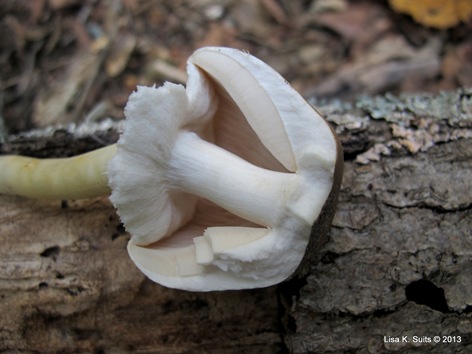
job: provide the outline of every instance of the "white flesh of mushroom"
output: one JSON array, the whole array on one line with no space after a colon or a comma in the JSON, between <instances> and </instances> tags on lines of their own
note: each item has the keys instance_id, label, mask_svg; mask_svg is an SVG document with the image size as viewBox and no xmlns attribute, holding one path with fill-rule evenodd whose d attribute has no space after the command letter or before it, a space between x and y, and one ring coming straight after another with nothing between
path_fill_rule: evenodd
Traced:
<instances>
[{"instance_id":1,"label":"white flesh of mushroom","mask_svg":"<svg viewBox=\"0 0 472 354\"><path fill-rule=\"evenodd\" d=\"M197 291L237 289L269 286L289 278L301 263L313 227L332 189L336 163L339 153L336 139L327 123L281 76L263 62L244 52L232 49L208 47L196 51L188 61L188 87L167 83L159 88L140 87L131 96L125 111L127 117L116 154L109 165L108 176L113 191L111 199L127 229L132 235L128 248L132 260L150 279L169 287Z\"/></svg>"}]
</instances>

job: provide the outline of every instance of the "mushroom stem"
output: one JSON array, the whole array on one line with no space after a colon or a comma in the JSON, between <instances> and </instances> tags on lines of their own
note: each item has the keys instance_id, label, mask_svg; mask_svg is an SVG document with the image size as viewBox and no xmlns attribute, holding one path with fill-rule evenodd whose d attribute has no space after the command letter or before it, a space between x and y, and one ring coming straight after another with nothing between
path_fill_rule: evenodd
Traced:
<instances>
[{"instance_id":1,"label":"mushroom stem","mask_svg":"<svg viewBox=\"0 0 472 354\"><path fill-rule=\"evenodd\" d=\"M108 163L116 152L116 145L112 145L77 156L64 158L41 159L12 155L0 157L0 194L16 195L33 198L44 199L79 199L95 197L110 194L110 188L108 187L107 168Z\"/></svg>"},{"instance_id":2,"label":"mushroom stem","mask_svg":"<svg viewBox=\"0 0 472 354\"><path fill-rule=\"evenodd\" d=\"M174 188L205 198L234 214L245 219L266 227L274 227L282 219L286 206L290 204L297 186L295 174L272 171L255 166L234 154L202 139L194 132L182 131L177 138L169 162L170 166L167 177Z\"/></svg>"}]
</instances>

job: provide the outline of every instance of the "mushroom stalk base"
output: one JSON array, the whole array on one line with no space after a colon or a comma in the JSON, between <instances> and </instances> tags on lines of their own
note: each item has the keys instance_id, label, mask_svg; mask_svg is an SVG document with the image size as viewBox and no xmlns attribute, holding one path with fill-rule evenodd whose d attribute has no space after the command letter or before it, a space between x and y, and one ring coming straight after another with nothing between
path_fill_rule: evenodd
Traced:
<instances>
[{"instance_id":1,"label":"mushroom stalk base","mask_svg":"<svg viewBox=\"0 0 472 354\"><path fill-rule=\"evenodd\" d=\"M13 155L0 157L0 194L17 195L31 198L44 199L80 199L96 197L110 194L110 188L108 187L107 168L108 163L117 150L115 144L83 154L68 158L40 159Z\"/></svg>"},{"instance_id":2,"label":"mushroom stalk base","mask_svg":"<svg viewBox=\"0 0 472 354\"><path fill-rule=\"evenodd\" d=\"M266 227L275 227L292 199L297 188L296 174L273 171L261 168L250 163L230 152L202 139L196 133L185 131L179 133L172 152L168 177L174 188L205 198L234 214L245 219Z\"/></svg>"}]
</instances>

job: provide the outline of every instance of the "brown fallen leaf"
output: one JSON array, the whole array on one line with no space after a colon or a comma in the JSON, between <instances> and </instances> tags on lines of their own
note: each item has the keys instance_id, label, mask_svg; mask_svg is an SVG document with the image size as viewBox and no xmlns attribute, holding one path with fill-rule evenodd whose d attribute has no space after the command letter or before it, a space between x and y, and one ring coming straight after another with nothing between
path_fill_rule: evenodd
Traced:
<instances>
[{"instance_id":1,"label":"brown fallen leaf","mask_svg":"<svg viewBox=\"0 0 472 354\"><path fill-rule=\"evenodd\" d=\"M238 34L236 30L228 24L220 22L213 22L209 24L209 25L204 37L200 40L197 41L196 45L197 47L210 46L221 46L240 47L242 43L238 43L237 34Z\"/></svg>"},{"instance_id":2,"label":"brown fallen leaf","mask_svg":"<svg viewBox=\"0 0 472 354\"><path fill-rule=\"evenodd\" d=\"M465 87L469 87L472 86L472 41L470 40L457 46L450 46L445 53L442 69L442 73L445 80L449 82L448 87L454 87L458 84Z\"/></svg>"},{"instance_id":3,"label":"brown fallen leaf","mask_svg":"<svg viewBox=\"0 0 472 354\"><path fill-rule=\"evenodd\" d=\"M154 61L150 62L147 66L145 71L147 75L145 75L148 80L153 80L168 81L179 83L185 83L187 80L187 76L186 72L171 64L170 64L163 60L159 59L155 59Z\"/></svg>"},{"instance_id":4,"label":"brown fallen leaf","mask_svg":"<svg viewBox=\"0 0 472 354\"><path fill-rule=\"evenodd\" d=\"M323 26L340 35L345 42L351 46L351 52L353 56L361 55L376 41L393 28L392 22L388 17L384 8L377 3L367 2L350 2L346 7L336 11L331 11L313 15L306 16L307 25Z\"/></svg>"},{"instance_id":5,"label":"brown fallen leaf","mask_svg":"<svg viewBox=\"0 0 472 354\"><path fill-rule=\"evenodd\" d=\"M429 79L437 75L440 70L440 64L438 54L440 48L439 41L433 38L430 42L421 49L417 49L408 44L402 36L392 36L379 41L372 49L363 56L359 57L356 61L345 65L335 74L304 93L307 96L312 96L347 98L364 93L371 94L378 94L399 85L405 80L415 80L417 87L424 80Z\"/></svg>"},{"instance_id":6,"label":"brown fallen leaf","mask_svg":"<svg viewBox=\"0 0 472 354\"><path fill-rule=\"evenodd\" d=\"M39 127L43 127L56 124L64 124L78 121L83 115L83 108L91 86L98 74L103 60L103 53L93 53L89 51L74 55L74 59L70 62L66 71L61 77L56 78L52 87L46 87L41 90L34 103L33 114L33 121Z\"/></svg>"},{"instance_id":7,"label":"brown fallen leaf","mask_svg":"<svg viewBox=\"0 0 472 354\"><path fill-rule=\"evenodd\" d=\"M289 21L287 16L282 7L274 0L260 0L262 5L263 5L270 14L277 22L278 23L282 25L287 25Z\"/></svg>"},{"instance_id":8,"label":"brown fallen leaf","mask_svg":"<svg viewBox=\"0 0 472 354\"><path fill-rule=\"evenodd\" d=\"M67 7L75 5L81 2L79 1L81 0L49 0L48 3L51 8L55 10L61 9Z\"/></svg>"},{"instance_id":9,"label":"brown fallen leaf","mask_svg":"<svg viewBox=\"0 0 472 354\"><path fill-rule=\"evenodd\" d=\"M255 38L262 38L270 40L270 39L274 32L274 24L272 23L271 16L265 7L261 4L259 0L245 0L236 2L232 8L231 17L234 20L235 26L242 34L251 36Z\"/></svg>"},{"instance_id":10,"label":"brown fallen leaf","mask_svg":"<svg viewBox=\"0 0 472 354\"><path fill-rule=\"evenodd\" d=\"M126 66L131 55L132 54L136 44L136 39L134 35L127 33L118 33L113 40L105 65L106 74L110 77L115 77L122 73Z\"/></svg>"}]
</instances>

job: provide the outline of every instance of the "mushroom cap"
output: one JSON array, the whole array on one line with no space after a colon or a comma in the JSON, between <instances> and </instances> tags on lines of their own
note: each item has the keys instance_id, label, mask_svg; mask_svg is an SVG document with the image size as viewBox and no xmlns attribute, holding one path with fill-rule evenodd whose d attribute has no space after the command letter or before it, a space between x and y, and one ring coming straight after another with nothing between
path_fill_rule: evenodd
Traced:
<instances>
[{"instance_id":1,"label":"mushroom cap","mask_svg":"<svg viewBox=\"0 0 472 354\"><path fill-rule=\"evenodd\" d=\"M311 236L319 240L329 229L342 173L342 158L341 147L329 125L282 77L265 63L245 52L229 48L206 47L196 51L188 60L188 87L167 83L159 88L140 87L131 95L125 110L126 119L115 156L110 163L108 173L112 194L111 199L131 236L127 251L139 269L152 280L169 287L197 291L251 288L269 286L291 277L301 264Z\"/></svg>"}]
</instances>

